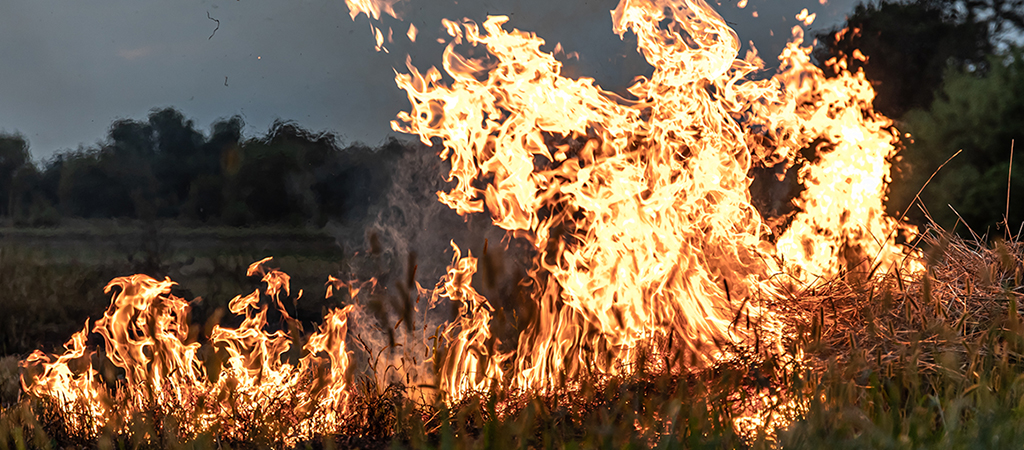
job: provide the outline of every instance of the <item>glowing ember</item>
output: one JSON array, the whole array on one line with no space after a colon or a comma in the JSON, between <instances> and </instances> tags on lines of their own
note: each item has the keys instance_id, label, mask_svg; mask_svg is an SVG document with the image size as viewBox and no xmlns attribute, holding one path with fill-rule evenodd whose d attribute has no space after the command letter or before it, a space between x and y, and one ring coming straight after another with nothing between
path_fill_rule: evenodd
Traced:
<instances>
[{"instance_id":1,"label":"glowing ember","mask_svg":"<svg viewBox=\"0 0 1024 450\"><path fill-rule=\"evenodd\" d=\"M862 74L843 72L829 80L811 63L798 26L774 76L751 76L765 70L755 51L738 60L738 36L701 0L623 0L611 13L616 34L635 33L639 50L654 68L653 75L634 82L627 98L603 90L591 79L562 77L560 61L539 49L545 42L531 33L504 29L508 17L492 16L483 23L443 21L449 37L441 68L453 81L447 85L436 67L422 72L411 66L395 80L409 95L411 111L399 113L393 128L442 145L441 157L450 160L453 188L437 197L460 214L489 212L494 224L531 243L536 253L530 275L535 313L522 329L515 349L503 349L489 327L493 308L470 284L477 260L459 252L431 297L431 308L444 298L457 303L459 317L442 329L447 345L430 381L447 401L500 387L545 392L568 387L581 378L628 375L641 352L663 355L662 370L678 373L728 357L731 347L769 343L769 351L781 355L785 329L757 300L845 273L858 279L885 272L907 259L910 273L920 268L917 258L895 240L913 237L915 230L885 215L883 204L897 135L889 120L871 111L874 92ZM299 322L289 316L279 297L289 292L287 275L263 268L261 261L249 268L267 283L266 290L231 300L230 311L244 319L238 328L214 327L209 339L216 351L203 360L187 322L189 304L169 294L172 283L138 275L112 280L113 304L93 329L106 340L105 356L126 374L110 393L88 359L87 328L72 338L64 355L54 358L37 351L23 362L25 392L87 411L90 420L73 425L95 432L112 420L111 396L128 399L127 412L153 406L192 411L187 432L196 433L217 424L230 435L232 416L286 409L294 419L293 439L333 431L343 420L349 395L346 324L356 305L329 312L319 330L304 340ZM794 201L795 213L772 228L751 202L752 167L794 169L806 190ZM395 0L347 2L353 15L394 15ZM268 331L268 305L272 304L286 327ZM757 339L740 318L754 319L763 329ZM330 278L331 290L348 285L354 298L360 289ZM815 18L805 10L796 18L809 25ZM371 24L380 49L385 35ZM476 47L473 58L458 51L466 47Z\"/></svg>"}]
</instances>

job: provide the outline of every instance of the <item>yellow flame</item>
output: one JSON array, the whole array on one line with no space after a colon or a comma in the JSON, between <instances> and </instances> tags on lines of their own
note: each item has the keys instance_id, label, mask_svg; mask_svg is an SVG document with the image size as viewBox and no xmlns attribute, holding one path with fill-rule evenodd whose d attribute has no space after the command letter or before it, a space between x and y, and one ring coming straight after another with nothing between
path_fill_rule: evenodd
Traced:
<instances>
[{"instance_id":1,"label":"yellow flame","mask_svg":"<svg viewBox=\"0 0 1024 450\"><path fill-rule=\"evenodd\" d=\"M816 18L816 13L810 13L805 7L801 12L797 14L795 18L799 21L805 26L810 26Z\"/></svg>"},{"instance_id":2,"label":"yellow flame","mask_svg":"<svg viewBox=\"0 0 1024 450\"><path fill-rule=\"evenodd\" d=\"M409 29L408 27L407 35L408 39L412 42L415 42L418 34L418 31L414 24L409 24Z\"/></svg>"},{"instance_id":3,"label":"yellow flame","mask_svg":"<svg viewBox=\"0 0 1024 450\"><path fill-rule=\"evenodd\" d=\"M444 85L440 69L422 72L411 66L395 80L409 95L411 108L392 123L395 130L419 135L424 143L442 142L441 157L449 160L454 188L437 196L462 215L487 211L496 225L532 242L537 252L532 276L539 315L521 334L515 356L514 387L548 390L584 374L616 375L643 344L674 356L689 351L706 363L722 355L721 344L747 342L750 337L729 323L740 314L763 315L744 300L776 289L773 274L784 272L801 284L834 275L845 269L887 267L904 257L893 239L897 231L914 232L885 216L883 205L890 159L895 153L892 123L869 109L874 93L861 74L844 73L830 80L811 64L798 27L776 77L757 81L748 76L761 68L755 53L740 61L738 37L706 3L698 0L623 0L611 14L616 34L636 33L639 50L654 68L653 75L630 86L631 101L598 88L590 78L571 79L560 75L561 63L540 48L545 42L531 33L505 30L506 16L489 17L481 27L470 21L444 23L452 40L444 51L443 71L455 81ZM798 211L783 235L774 237L750 201L750 168L757 163L793 167L797 162L805 191L795 202ZM798 161L799 151L815 142L827 143L816 161ZM485 49L486 56L470 58L457 52L464 45ZM800 19L808 24L814 17L802 11Z\"/></svg>"},{"instance_id":4,"label":"yellow flame","mask_svg":"<svg viewBox=\"0 0 1024 450\"><path fill-rule=\"evenodd\" d=\"M493 309L487 300L471 286L472 277L477 269L477 259L469 255L463 259L460 249L452 242L454 253L453 263L443 281L443 291L437 294L459 304L459 318L447 326L443 334L449 346L439 374L441 390L451 398L458 399L470 393L488 392L497 387L504 377L502 366L510 354L501 352L496 349L501 343L491 335L489 326Z\"/></svg>"},{"instance_id":5,"label":"yellow flame","mask_svg":"<svg viewBox=\"0 0 1024 450\"><path fill-rule=\"evenodd\" d=\"M99 374L87 358L84 370L72 371L68 363L91 356L85 345L88 327L73 337L66 346L67 351L53 362L39 350L24 361L23 389L30 394L55 400L62 408L86 413L88 421L68 425L81 430L89 422L94 433L112 421L116 424L135 412L154 407L186 414L182 432L193 435L216 425L228 437L241 432L230 425L235 417L272 412L281 405L289 405L288 414L293 415L293 428L285 440L290 442L336 428L346 414L349 391L346 379L350 358L346 349L347 317L353 306L332 310L303 346L296 364L288 357L294 339L282 330L266 331L268 307L260 301L261 291L234 298L228 306L231 312L244 318L239 328L215 326L210 339L214 348L227 354L219 361L201 361L197 354L201 344L192 341L187 320L189 304L169 293L174 283L168 279L157 281L142 274L112 280L105 290L113 293L112 305L92 330L104 337L107 358L125 373L116 393L107 392ZM267 286L264 293L272 299L288 324L301 327L283 308L278 295L289 292L288 277L280 271L263 269L265 260L252 264L249 272L262 274ZM116 418L101 399L115 397L124 399Z\"/></svg>"},{"instance_id":6,"label":"yellow flame","mask_svg":"<svg viewBox=\"0 0 1024 450\"><path fill-rule=\"evenodd\" d=\"M680 372L711 363L756 340L781 355L786 332L776 314L756 300L843 274L862 280L903 264L908 272L921 270L919 256L896 243L898 238L913 238L916 230L885 215L884 203L898 135L890 120L871 110L874 92L862 73L849 73L844 61L829 61L840 74L830 79L811 63L798 26L776 72L767 74L755 50L739 59L739 38L703 0L622 0L611 14L615 34L635 33L639 51L653 67L652 76L638 78L623 96L601 89L592 78L567 78L554 55L541 50L545 40L529 32L506 28L507 16L491 16L481 26L469 20L441 22L449 38L441 69L417 70L407 57L408 73L396 73L396 84L407 93L411 106L391 123L395 130L418 135L424 143L441 142L440 157L449 160L452 189L437 193L439 200L461 214L488 213L496 225L532 244L535 255L529 275L534 313L523 326L515 348L504 348L491 330L492 306L471 284L478 261L455 246L453 262L433 293L416 286L418 295L455 303L459 316L443 327L444 351L433 354L441 397L451 402L476 392L507 388L547 392L572 385L582 378L630 374L645 351L663 355L660 369ZM73 336L61 357L35 352L23 362L25 392L85 411L92 420L72 425L95 432L112 418L111 397L128 398L127 413L152 405L196 411L186 431L195 433L217 424L230 436L233 414L271 411L277 405L291 405L294 425L289 440L332 431L343 423L352 394L347 374L352 363L345 344L350 317L359 316L356 305L333 310L302 345L302 325L288 314L280 295L290 296L288 275L265 266L266 259L253 264L247 273L261 276L267 288L231 300L228 310L243 320L237 328L214 326L209 339L213 357L198 358L203 347L188 329L189 303L169 294L174 282L137 275L112 280L106 291L114 293L111 306L92 330L104 337L106 357L126 374L113 396L92 367L86 341L89 326ZM795 212L774 229L753 205L750 190L754 166L793 171L805 189L792 203ZM375 20L394 11L395 1L347 0L353 19L361 12ZM353 298L376 281L361 284L330 277L327 295L346 287ZM286 328L267 329L268 303L278 311ZM757 337L739 321L751 317L762 327ZM383 48L384 34L371 23L378 48ZM815 18L805 10L796 17L808 26ZM761 420L751 415L736 423L757 424ZM472 58L459 49L475 47Z\"/></svg>"}]
</instances>

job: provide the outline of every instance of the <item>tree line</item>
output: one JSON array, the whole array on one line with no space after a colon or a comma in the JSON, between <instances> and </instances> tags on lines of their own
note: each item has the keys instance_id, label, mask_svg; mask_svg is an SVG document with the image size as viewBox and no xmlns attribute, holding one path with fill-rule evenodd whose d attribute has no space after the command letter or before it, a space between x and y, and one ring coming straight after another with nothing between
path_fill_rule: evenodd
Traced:
<instances>
[{"instance_id":1,"label":"tree line","mask_svg":"<svg viewBox=\"0 0 1024 450\"><path fill-rule=\"evenodd\" d=\"M17 134L0 134L0 215L19 225L53 225L63 217L156 219L177 218L197 223L242 226L265 224L322 225L331 218L361 219L389 185L397 163L414 145L392 140L374 149L359 143L342 148L333 133L314 133L291 122L278 121L262 136L244 139L239 116L215 121L204 134L177 110L168 108L153 110L145 120L115 120L102 144L58 153L45 162L33 162L25 138ZM858 5L843 25L818 33L814 58L829 75L837 70L826 62L833 58L845 59L853 71L862 70L877 90L875 109L894 119L904 148L895 164L888 203L890 214L901 215L924 185L918 207L911 208L909 218L921 224L933 220L949 230L962 221L980 233L995 229L1005 219L1014 233L1024 219L1024 154L1010 163L1011 142L1021 151L1024 139L1024 53L1019 40L1024 30L1024 0L882 0ZM1012 171L1010 206L1007 210L1007 182ZM961 153L939 171L939 166L960 149Z\"/></svg>"},{"instance_id":2,"label":"tree line","mask_svg":"<svg viewBox=\"0 0 1024 450\"><path fill-rule=\"evenodd\" d=\"M44 162L33 161L26 138L16 133L0 134L0 215L21 226L55 225L64 217L98 218L181 219L199 224L241 226L269 224L322 226L330 218L361 218L379 195L379 190L390 183L391 165L414 146L393 139L374 149L360 143L341 148L338 137L328 132L314 133L292 122L276 121L263 137L243 138L243 121L238 116L215 121L207 134L196 129L194 123L174 108L154 109L145 120L124 119L113 122L104 141L94 146L59 152Z\"/></svg>"}]
</instances>

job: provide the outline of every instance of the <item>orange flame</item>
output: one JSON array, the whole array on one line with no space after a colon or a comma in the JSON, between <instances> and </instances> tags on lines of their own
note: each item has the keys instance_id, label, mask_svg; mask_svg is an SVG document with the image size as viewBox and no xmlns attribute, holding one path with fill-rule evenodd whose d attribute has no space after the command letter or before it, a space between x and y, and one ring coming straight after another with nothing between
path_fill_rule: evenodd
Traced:
<instances>
[{"instance_id":1,"label":"orange flame","mask_svg":"<svg viewBox=\"0 0 1024 450\"><path fill-rule=\"evenodd\" d=\"M703 0L624 0L611 12L615 34L635 33L639 51L654 68L651 78L637 78L625 97L602 89L591 79L562 77L560 61L540 50L545 41L531 33L504 29L508 17L491 16L480 26L469 20L441 23L451 39L444 51L442 69L453 81L447 85L436 67L421 73L407 60L408 73L395 76L397 85L408 93L411 108L391 124L398 131L419 135L424 144L439 140L455 186L437 198L460 214L489 212L494 224L531 243L536 253L530 273L535 313L522 329L515 350L503 349L491 330L492 306L471 284L478 260L456 248L452 265L433 293L416 286L418 296L431 295L430 308L445 298L457 304L459 317L442 328L447 349L434 355L436 383L444 399L452 402L472 393L507 387L545 392L568 386L584 377L630 374L641 352L664 354L664 369L678 372L710 363L757 339L737 319L755 317L772 352L781 354L785 331L776 317L754 300L846 273L861 279L903 264L908 274L921 269L918 255L896 243L896 237L913 238L916 230L885 215L884 203L897 136L891 121L870 109L874 92L862 73L850 74L842 61L831 61L841 74L829 79L811 63L798 26L774 76L763 76L763 63L753 50L740 60L738 37ZM344 419L351 394L347 374L352 363L345 344L350 315L359 316L356 305L334 310L300 348L301 324L289 315L279 296L290 295L288 275L263 267L264 259L249 267L267 283L265 291L287 328L268 331L268 309L259 291L232 299L228 309L243 320L238 328L214 327L210 339L213 352L205 359L187 324L189 304L169 293L174 282L138 275L112 280L113 304L92 330L104 336L107 357L126 374L120 387L137 411L148 404L197 406L193 433L221 422L231 434L231 417L291 404L295 422L291 440L337 428ZM37 351L24 361L23 389L31 395L52 398L67 407L84 407L91 422L76 425L95 432L109 421L108 392L87 357L87 327L66 344L66 354L53 358ZM781 231L774 231L751 201L752 168L760 165L794 171L805 190L793 202L795 212ZM393 13L394 0L347 2L354 18L362 12L376 20ZM362 287L330 277L328 295L345 286L354 298ZM804 11L797 17L807 25L815 16ZM410 322L405 338L427 340L416 336ZM467 46L477 48L472 58L459 51ZM384 34L372 24L379 48ZM85 369L70 369L84 359Z\"/></svg>"},{"instance_id":2,"label":"orange flame","mask_svg":"<svg viewBox=\"0 0 1024 450\"><path fill-rule=\"evenodd\" d=\"M491 335L489 326L493 309L487 300L471 286L472 277L477 270L477 259L469 255L462 259L460 249L452 242L454 253L453 263L443 281L443 288L437 294L459 304L459 318L447 326L443 335L450 345L439 374L442 392L456 399L475 392L487 392L499 387L504 377L502 366L511 355L497 351L500 341Z\"/></svg>"},{"instance_id":3,"label":"orange flame","mask_svg":"<svg viewBox=\"0 0 1024 450\"><path fill-rule=\"evenodd\" d=\"M294 339L282 330L266 331L268 307L260 302L260 291L234 298L229 305L230 312L245 317L239 328L213 327L211 338L214 349L227 353L219 363L212 357L204 362L197 357L201 344L194 341L188 326L189 303L169 293L174 283L168 279L158 281L142 274L114 279L105 290L114 293L111 306L91 331L103 336L106 346L106 357L124 372L124 380L118 383L118 391L110 395L90 360L77 374L70 369L69 362L88 357L85 342L89 327L75 335L67 345L67 352L53 361L39 350L21 363L24 369L23 388L29 394L54 400L64 409L80 411L84 406L87 422L68 426L95 432L111 423L115 427L127 416L111 417L112 409L101 399L116 396L124 399L120 413L127 414L153 407L190 414L182 424L185 432L193 435L217 424L226 436L233 436L232 419L270 412L287 404L287 413L293 416L292 441L338 426L346 411L348 392L346 378L350 363L345 344L349 306L331 311L301 349L302 357L294 364L288 356ZM262 266L266 259L251 265L249 273L263 273L267 286L265 293L272 298L286 322L293 327L300 326L284 309L278 294L289 291L287 275L276 270L265 270Z\"/></svg>"},{"instance_id":4,"label":"orange flame","mask_svg":"<svg viewBox=\"0 0 1024 450\"><path fill-rule=\"evenodd\" d=\"M533 242L537 255L532 275L539 315L521 334L515 360L514 386L544 391L585 374L618 375L642 345L674 356L689 350L705 363L722 355L722 343L745 343L750 337L729 323L739 314L763 315L744 300L778 288L773 275L784 271L800 284L836 274L863 261L893 264L904 257L892 238L897 231L914 232L884 215L883 203L895 139L888 120L870 111L873 92L861 74L826 79L811 63L798 37L782 55L783 67L774 78L758 81L747 77L761 68L755 53L739 61L737 36L707 4L698 0L623 0L611 14L615 33L636 33L639 50L655 70L650 79L641 79L628 89L633 101L598 88L590 78L574 80L560 75L561 63L540 48L544 41L531 33L503 29L508 17L490 16L480 28L470 21L444 23L452 40L444 51L443 71L455 81L446 86L438 69L398 74L395 82L408 93L412 109L393 122L395 130L419 135L425 144L439 138L456 184L450 192L438 192L439 199L461 214L488 211L496 225ZM802 161L799 177L808 189L795 201L798 211L788 229L775 240L750 198L750 168L756 163L795 165L799 150L820 139L836 148L821 152L817 162ZM466 45L487 50L483 57L465 57L457 49Z\"/></svg>"}]
</instances>

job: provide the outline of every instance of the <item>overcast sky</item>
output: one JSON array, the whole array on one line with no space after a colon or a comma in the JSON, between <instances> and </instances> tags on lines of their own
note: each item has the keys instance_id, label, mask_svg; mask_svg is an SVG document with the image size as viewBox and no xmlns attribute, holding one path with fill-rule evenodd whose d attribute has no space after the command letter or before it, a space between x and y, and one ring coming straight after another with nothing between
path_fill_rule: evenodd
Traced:
<instances>
[{"instance_id":1,"label":"overcast sky","mask_svg":"<svg viewBox=\"0 0 1024 450\"><path fill-rule=\"evenodd\" d=\"M79 1L55 0L6 0L0 8L0 131L20 132L28 138L35 157L41 160L60 150L93 145L103 139L110 124L117 118L144 119L152 108L177 107L204 132L215 119L240 114L247 124L247 136L262 134L276 118L292 120L309 129L335 131L348 143L359 141L374 145L395 134L388 122L407 105L405 96L394 85L392 67L403 67L405 53L411 53L415 64L423 69L439 62L440 19L467 17L481 22L488 14L509 14L511 27L531 31L580 55L567 70L569 74L592 76L604 87L617 91L645 67L635 48L612 33L609 10L615 8L616 0L409 0L398 7L421 32L413 45L403 36L407 25L388 20L397 29L390 53L375 52L366 16L351 21L343 0L107 0ZM825 29L842 22L857 0L831 0L823 6L816 0L750 0L745 9L737 9L734 0L725 0L717 9L736 29L742 41L753 40L766 60L773 60L803 7L818 16L811 30Z\"/></svg>"}]
</instances>

